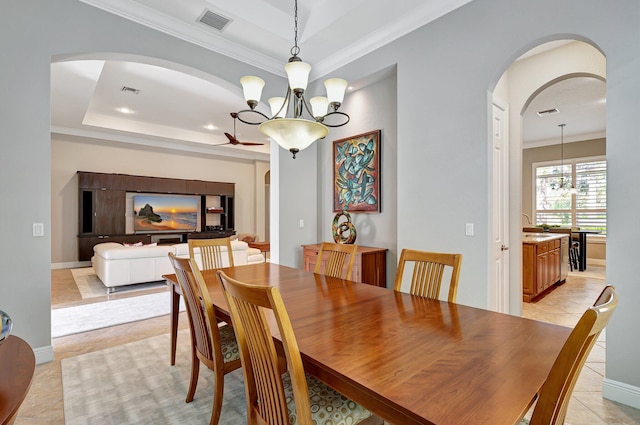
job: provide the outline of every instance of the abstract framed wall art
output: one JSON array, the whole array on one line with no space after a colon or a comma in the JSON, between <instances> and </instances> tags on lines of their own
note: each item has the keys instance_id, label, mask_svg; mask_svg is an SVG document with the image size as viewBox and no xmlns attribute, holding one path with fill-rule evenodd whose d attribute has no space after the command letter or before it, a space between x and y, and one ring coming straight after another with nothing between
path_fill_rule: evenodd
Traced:
<instances>
[{"instance_id":1,"label":"abstract framed wall art","mask_svg":"<svg viewBox=\"0 0 640 425\"><path fill-rule=\"evenodd\" d=\"M334 212L344 211L355 212L381 212L380 183L381 130L375 130L369 132L339 140L333 141L333 180Z\"/></svg>"}]
</instances>

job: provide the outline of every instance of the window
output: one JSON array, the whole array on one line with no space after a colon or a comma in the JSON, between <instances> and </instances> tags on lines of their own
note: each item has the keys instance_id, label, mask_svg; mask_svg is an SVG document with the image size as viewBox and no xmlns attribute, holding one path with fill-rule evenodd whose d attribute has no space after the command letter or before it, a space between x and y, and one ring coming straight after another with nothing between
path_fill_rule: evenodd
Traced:
<instances>
[{"instance_id":1,"label":"window","mask_svg":"<svg viewBox=\"0 0 640 425\"><path fill-rule=\"evenodd\" d=\"M570 160L565 160L564 164L558 163L539 165L534 163L535 183L535 216L537 225L546 224L552 226L577 227L587 230L596 230L606 235L606 160L599 158L579 158ZM571 191L571 185L575 181L575 191Z\"/></svg>"}]
</instances>

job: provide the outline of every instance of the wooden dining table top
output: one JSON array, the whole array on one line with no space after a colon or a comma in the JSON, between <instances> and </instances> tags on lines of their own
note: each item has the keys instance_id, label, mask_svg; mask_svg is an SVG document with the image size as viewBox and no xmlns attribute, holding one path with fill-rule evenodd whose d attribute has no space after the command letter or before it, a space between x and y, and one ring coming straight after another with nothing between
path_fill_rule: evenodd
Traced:
<instances>
[{"instance_id":1,"label":"wooden dining table top","mask_svg":"<svg viewBox=\"0 0 640 425\"><path fill-rule=\"evenodd\" d=\"M227 275L242 282L276 286L280 291L289 315L307 371L353 400L394 424L515 424L521 419L533 403L557 355L570 332L568 328L467 306L398 293L392 290L325 276L271 263L263 263L222 269ZM213 302L221 316L227 316L227 304L214 270L205 270L203 274ZM175 275L167 275L167 280L177 286Z\"/></svg>"},{"instance_id":2,"label":"wooden dining table top","mask_svg":"<svg viewBox=\"0 0 640 425\"><path fill-rule=\"evenodd\" d=\"M25 399L31 384L35 369L35 356L31 347L22 339L11 334L0 346L0 425L11 424L15 421L19 407Z\"/></svg>"}]
</instances>

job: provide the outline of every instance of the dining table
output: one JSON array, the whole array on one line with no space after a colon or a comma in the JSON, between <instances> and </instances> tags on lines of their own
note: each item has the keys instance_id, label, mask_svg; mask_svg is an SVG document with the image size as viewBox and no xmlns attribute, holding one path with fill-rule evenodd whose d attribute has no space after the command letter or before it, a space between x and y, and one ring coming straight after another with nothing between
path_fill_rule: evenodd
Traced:
<instances>
[{"instance_id":1,"label":"dining table","mask_svg":"<svg viewBox=\"0 0 640 425\"><path fill-rule=\"evenodd\" d=\"M280 291L290 318L306 371L389 422L396 424L517 424L531 407L571 329L560 326L464 305L415 296L380 287L322 275L272 263L261 263L220 269L230 277L246 283L275 286ZM228 307L215 270L203 270L202 274L219 319L229 321ZM175 363L180 288L175 275L166 275L167 283L173 287L171 302L171 364ZM271 331L276 341L280 338L277 328Z\"/></svg>"}]
</instances>

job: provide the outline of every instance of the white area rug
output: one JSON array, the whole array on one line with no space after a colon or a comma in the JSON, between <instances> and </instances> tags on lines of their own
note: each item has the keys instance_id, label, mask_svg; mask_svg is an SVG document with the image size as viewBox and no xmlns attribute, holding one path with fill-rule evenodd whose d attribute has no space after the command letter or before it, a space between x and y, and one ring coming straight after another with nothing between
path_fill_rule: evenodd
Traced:
<instances>
[{"instance_id":1,"label":"white area rug","mask_svg":"<svg viewBox=\"0 0 640 425\"><path fill-rule=\"evenodd\" d=\"M190 373L190 343L188 330L179 331L176 366L169 366L169 352L170 340L168 334L62 360L62 377L65 425L99 424L104 425L140 424L208 424L211 414L213 395L213 372L201 365L197 389L194 400L190 403L185 403ZM238 369L224 377L224 394L220 425L246 424L246 408L242 370Z\"/></svg>"},{"instance_id":2,"label":"white area rug","mask_svg":"<svg viewBox=\"0 0 640 425\"><path fill-rule=\"evenodd\" d=\"M164 292L106 301L77 306L55 309L51 310L52 338L93 330L116 325L170 314L170 291ZM180 312L185 310L184 303L181 296Z\"/></svg>"},{"instance_id":3,"label":"white area rug","mask_svg":"<svg viewBox=\"0 0 640 425\"><path fill-rule=\"evenodd\" d=\"M98 297L107 295L107 288L100 280L95 273L92 267L81 268L71 269L71 273L83 299ZM166 286L166 282L163 280L161 281L120 286L114 289L118 292L141 290L161 287Z\"/></svg>"}]
</instances>

